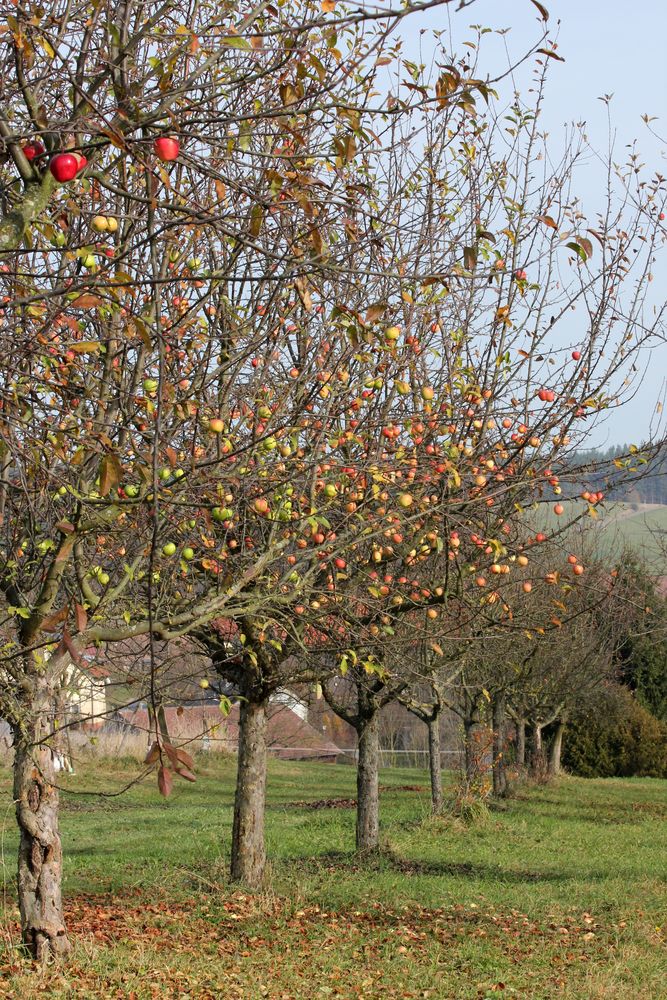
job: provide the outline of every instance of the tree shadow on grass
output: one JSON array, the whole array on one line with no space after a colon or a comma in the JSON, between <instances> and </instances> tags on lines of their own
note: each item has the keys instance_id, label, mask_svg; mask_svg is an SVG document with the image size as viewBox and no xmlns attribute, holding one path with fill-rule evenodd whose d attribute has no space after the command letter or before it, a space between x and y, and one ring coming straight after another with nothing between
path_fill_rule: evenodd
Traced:
<instances>
[{"instance_id":1,"label":"tree shadow on grass","mask_svg":"<svg viewBox=\"0 0 667 1000\"><path fill-rule=\"evenodd\" d=\"M351 874L379 872L397 872L403 875L435 877L463 877L483 881L494 880L512 884L541 883L565 884L573 877L572 873L551 870L510 869L497 865L466 861L451 861L402 858L390 851L381 849L363 854L352 854L341 851L326 852L315 857L298 857L290 860L302 870L314 872L334 872L343 871ZM591 872L587 877L593 880L601 878L601 875Z\"/></svg>"}]
</instances>

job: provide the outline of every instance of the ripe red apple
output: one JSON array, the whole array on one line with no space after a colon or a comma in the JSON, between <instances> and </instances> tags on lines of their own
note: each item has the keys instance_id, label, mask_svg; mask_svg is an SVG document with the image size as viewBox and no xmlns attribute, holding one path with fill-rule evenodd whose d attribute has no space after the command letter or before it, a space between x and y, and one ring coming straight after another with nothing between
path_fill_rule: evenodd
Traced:
<instances>
[{"instance_id":1,"label":"ripe red apple","mask_svg":"<svg viewBox=\"0 0 667 1000\"><path fill-rule=\"evenodd\" d=\"M51 158L49 165L49 169L54 178L60 183L64 183L73 179L76 175L79 169L79 162L76 156L70 153L60 153Z\"/></svg>"},{"instance_id":2,"label":"ripe red apple","mask_svg":"<svg viewBox=\"0 0 667 1000\"><path fill-rule=\"evenodd\" d=\"M167 162L176 160L180 151L180 143L175 137L161 136L154 141L154 150L159 159Z\"/></svg>"},{"instance_id":3,"label":"ripe red apple","mask_svg":"<svg viewBox=\"0 0 667 1000\"><path fill-rule=\"evenodd\" d=\"M37 141L26 144L23 148L23 152L27 159L31 162L45 153L45 148L43 144Z\"/></svg>"},{"instance_id":4,"label":"ripe red apple","mask_svg":"<svg viewBox=\"0 0 667 1000\"><path fill-rule=\"evenodd\" d=\"M576 350L572 352L572 359L576 361L580 360L582 354L578 351Z\"/></svg>"}]
</instances>

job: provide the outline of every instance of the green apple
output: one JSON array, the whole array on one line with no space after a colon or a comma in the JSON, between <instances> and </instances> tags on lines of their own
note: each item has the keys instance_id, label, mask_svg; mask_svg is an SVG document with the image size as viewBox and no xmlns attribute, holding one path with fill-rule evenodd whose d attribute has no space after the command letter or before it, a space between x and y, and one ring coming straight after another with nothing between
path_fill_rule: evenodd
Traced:
<instances>
[{"instance_id":1,"label":"green apple","mask_svg":"<svg viewBox=\"0 0 667 1000\"><path fill-rule=\"evenodd\" d=\"M151 378L146 378L143 382L143 388L145 392L151 393L156 391L158 387L158 380Z\"/></svg>"},{"instance_id":2,"label":"green apple","mask_svg":"<svg viewBox=\"0 0 667 1000\"><path fill-rule=\"evenodd\" d=\"M194 550L190 547L185 547L182 552L182 555L185 560L190 561L195 558L195 554Z\"/></svg>"},{"instance_id":3,"label":"green apple","mask_svg":"<svg viewBox=\"0 0 667 1000\"><path fill-rule=\"evenodd\" d=\"M176 550L176 545L172 542L168 542L163 546L162 551L165 556L171 556L175 554Z\"/></svg>"}]
</instances>

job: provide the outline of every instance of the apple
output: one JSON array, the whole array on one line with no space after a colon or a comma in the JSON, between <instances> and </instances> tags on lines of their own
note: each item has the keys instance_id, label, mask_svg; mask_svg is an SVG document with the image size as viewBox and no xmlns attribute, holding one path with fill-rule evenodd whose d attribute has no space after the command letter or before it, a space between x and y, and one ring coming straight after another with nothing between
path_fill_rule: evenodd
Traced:
<instances>
[{"instance_id":1,"label":"apple","mask_svg":"<svg viewBox=\"0 0 667 1000\"><path fill-rule=\"evenodd\" d=\"M82 263L84 267L88 269L92 269L96 264L96 260L94 254L88 254L82 258Z\"/></svg>"},{"instance_id":2,"label":"apple","mask_svg":"<svg viewBox=\"0 0 667 1000\"><path fill-rule=\"evenodd\" d=\"M60 153L52 157L49 163L49 169L53 177L60 183L64 183L73 179L76 175L79 169L79 162L76 156L70 153Z\"/></svg>"},{"instance_id":3,"label":"apple","mask_svg":"<svg viewBox=\"0 0 667 1000\"><path fill-rule=\"evenodd\" d=\"M571 355L573 360L577 361L581 359L581 354L578 350L573 350Z\"/></svg>"},{"instance_id":4,"label":"apple","mask_svg":"<svg viewBox=\"0 0 667 1000\"><path fill-rule=\"evenodd\" d=\"M338 490L334 484L327 484L324 489L325 495L330 498L335 498L338 494Z\"/></svg>"},{"instance_id":5,"label":"apple","mask_svg":"<svg viewBox=\"0 0 667 1000\"><path fill-rule=\"evenodd\" d=\"M264 498L259 497L255 500L253 505L255 510L258 514L265 515L269 510L269 506L268 501Z\"/></svg>"},{"instance_id":6,"label":"apple","mask_svg":"<svg viewBox=\"0 0 667 1000\"><path fill-rule=\"evenodd\" d=\"M411 507L414 501L412 495L408 493L403 493L398 497L398 502L401 507L405 509Z\"/></svg>"},{"instance_id":7,"label":"apple","mask_svg":"<svg viewBox=\"0 0 667 1000\"><path fill-rule=\"evenodd\" d=\"M118 220L114 217L111 216L106 218L107 224L107 230L110 232L115 232L118 230L119 226Z\"/></svg>"},{"instance_id":8,"label":"apple","mask_svg":"<svg viewBox=\"0 0 667 1000\"><path fill-rule=\"evenodd\" d=\"M124 487L125 494L129 498L136 498L139 494L139 487L133 484L130 484Z\"/></svg>"},{"instance_id":9,"label":"apple","mask_svg":"<svg viewBox=\"0 0 667 1000\"><path fill-rule=\"evenodd\" d=\"M233 516L233 510L228 507L219 507L217 506L212 509L212 516L213 520L220 522L228 520Z\"/></svg>"},{"instance_id":10,"label":"apple","mask_svg":"<svg viewBox=\"0 0 667 1000\"><path fill-rule=\"evenodd\" d=\"M100 232L104 232L108 231L109 227L109 220L104 216L99 215L93 218L92 222L92 226L95 231Z\"/></svg>"},{"instance_id":11,"label":"apple","mask_svg":"<svg viewBox=\"0 0 667 1000\"><path fill-rule=\"evenodd\" d=\"M180 143L176 138L167 136L161 136L154 141L154 149L155 153L160 160L168 162L176 160L180 151Z\"/></svg>"},{"instance_id":12,"label":"apple","mask_svg":"<svg viewBox=\"0 0 667 1000\"><path fill-rule=\"evenodd\" d=\"M424 386L421 391L421 396L424 401L430 401L434 399L434 389L430 386Z\"/></svg>"},{"instance_id":13,"label":"apple","mask_svg":"<svg viewBox=\"0 0 667 1000\"><path fill-rule=\"evenodd\" d=\"M222 419L218 418L214 418L209 421L208 427L211 432L217 434L223 433L224 429L224 423Z\"/></svg>"},{"instance_id":14,"label":"apple","mask_svg":"<svg viewBox=\"0 0 667 1000\"><path fill-rule=\"evenodd\" d=\"M562 504L558 503L556 504L555 504L553 509L555 514L559 516L563 514L564 510L564 508Z\"/></svg>"},{"instance_id":15,"label":"apple","mask_svg":"<svg viewBox=\"0 0 667 1000\"><path fill-rule=\"evenodd\" d=\"M206 690L209 686L209 682L208 680L204 678L204 679L200 680L199 684L200 688Z\"/></svg>"},{"instance_id":16,"label":"apple","mask_svg":"<svg viewBox=\"0 0 667 1000\"><path fill-rule=\"evenodd\" d=\"M105 572L100 572L97 578L99 582L102 586L107 586L110 581L110 575Z\"/></svg>"},{"instance_id":17,"label":"apple","mask_svg":"<svg viewBox=\"0 0 667 1000\"><path fill-rule=\"evenodd\" d=\"M584 568L581 564L577 564L573 566L573 573L578 576L583 574L584 572Z\"/></svg>"},{"instance_id":18,"label":"apple","mask_svg":"<svg viewBox=\"0 0 667 1000\"><path fill-rule=\"evenodd\" d=\"M395 326L390 326L385 332L385 339L387 343L392 344L396 343L400 336L400 328Z\"/></svg>"},{"instance_id":19,"label":"apple","mask_svg":"<svg viewBox=\"0 0 667 1000\"><path fill-rule=\"evenodd\" d=\"M522 585L522 588L525 593L530 593L532 589L532 585L530 581L524 581Z\"/></svg>"},{"instance_id":20,"label":"apple","mask_svg":"<svg viewBox=\"0 0 667 1000\"><path fill-rule=\"evenodd\" d=\"M176 550L176 545L172 542L168 542L163 546L162 551L165 556L171 556L175 554Z\"/></svg>"},{"instance_id":21,"label":"apple","mask_svg":"<svg viewBox=\"0 0 667 1000\"><path fill-rule=\"evenodd\" d=\"M159 383L156 379L146 378L143 382L143 388L146 393L151 393L156 391Z\"/></svg>"},{"instance_id":22,"label":"apple","mask_svg":"<svg viewBox=\"0 0 667 1000\"><path fill-rule=\"evenodd\" d=\"M57 231L52 239L52 243L57 247L62 247L66 245L67 239L65 235L62 231Z\"/></svg>"},{"instance_id":23,"label":"apple","mask_svg":"<svg viewBox=\"0 0 667 1000\"><path fill-rule=\"evenodd\" d=\"M26 158L31 162L45 153L45 148L43 144L37 141L26 143L22 150Z\"/></svg>"}]
</instances>

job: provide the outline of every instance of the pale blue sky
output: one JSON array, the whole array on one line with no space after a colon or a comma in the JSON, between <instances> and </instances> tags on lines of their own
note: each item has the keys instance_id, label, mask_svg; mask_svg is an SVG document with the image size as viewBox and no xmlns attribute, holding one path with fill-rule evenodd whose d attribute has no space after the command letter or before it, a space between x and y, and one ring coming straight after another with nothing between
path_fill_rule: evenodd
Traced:
<instances>
[{"instance_id":1,"label":"pale blue sky","mask_svg":"<svg viewBox=\"0 0 667 1000\"><path fill-rule=\"evenodd\" d=\"M557 145L565 123L585 121L592 148L606 150L608 142L607 108L598 98L605 94L614 94L610 109L618 160L623 159L623 147L637 138L644 162L653 170L667 175L667 146L652 137L641 119L644 114L657 117L652 127L667 140L667 3L657 0L542 0L550 13L549 32L565 62L553 64L543 112L543 124ZM471 6L457 13L453 2L445 15L442 10L406 19L402 32L408 51L415 57L421 43L425 55L429 46L419 28L428 27L446 28L450 20L455 50L460 51L460 43L471 36L469 24L511 29L504 42L488 35L479 69L492 75L506 65L505 43L513 57L524 53L540 35L542 21L530 0L478 0ZM618 442L637 442L647 434L661 392L667 365L667 346L659 347L642 360L649 368L636 398L607 418L606 425L595 432L591 443L604 446ZM577 188L588 214L593 216L601 201L594 159L579 175ZM664 261L655 271L660 296L667 297L667 265ZM518 74L520 86L528 85L530 67Z\"/></svg>"}]
</instances>

